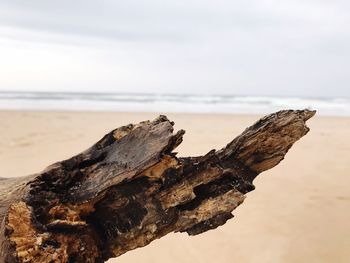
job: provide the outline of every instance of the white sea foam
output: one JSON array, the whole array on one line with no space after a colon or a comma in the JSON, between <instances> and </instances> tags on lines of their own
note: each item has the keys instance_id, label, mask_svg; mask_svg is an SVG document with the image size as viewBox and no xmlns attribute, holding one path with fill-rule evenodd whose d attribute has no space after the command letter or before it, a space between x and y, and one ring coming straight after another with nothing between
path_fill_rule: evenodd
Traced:
<instances>
[{"instance_id":1,"label":"white sea foam","mask_svg":"<svg viewBox=\"0 0 350 263\"><path fill-rule=\"evenodd\" d=\"M208 96L204 95L140 94L98 93L60 93L38 92L0 92L0 109L17 110L62 110L85 111L113 111L156 112L192 112L215 113L237 113L258 114L267 113L284 109L303 109L305 108L316 109L320 115L327 115L350 116L350 99L344 98L321 99L315 98L277 97L249 96L215 95Z\"/></svg>"}]
</instances>

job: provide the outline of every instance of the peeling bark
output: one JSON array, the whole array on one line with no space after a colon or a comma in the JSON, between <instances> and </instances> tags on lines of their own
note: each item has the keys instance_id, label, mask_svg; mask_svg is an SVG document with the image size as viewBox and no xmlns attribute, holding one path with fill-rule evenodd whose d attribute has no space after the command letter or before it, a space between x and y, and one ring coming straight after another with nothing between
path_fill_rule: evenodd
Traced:
<instances>
[{"instance_id":1,"label":"peeling bark","mask_svg":"<svg viewBox=\"0 0 350 263\"><path fill-rule=\"evenodd\" d=\"M190 235L196 235L222 225L233 216L231 212L243 202L246 193L254 189L253 180L260 173L277 165L283 158L292 145L309 131L304 123L316 113L308 110L295 111L289 110L279 112L266 116L248 128L239 136L222 149L217 151L213 150L203 156L179 158L173 151L182 141L183 129L173 135L173 124L163 115L154 120L142 122L136 125L132 124L115 129L86 151L69 159L53 164L40 173L26 177L11 179L2 178L0 189L0 243L1 247L0 262L104 262L111 257L117 257L130 250L147 245L152 241L172 232L186 232Z\"/></svg>"}]
</instances>

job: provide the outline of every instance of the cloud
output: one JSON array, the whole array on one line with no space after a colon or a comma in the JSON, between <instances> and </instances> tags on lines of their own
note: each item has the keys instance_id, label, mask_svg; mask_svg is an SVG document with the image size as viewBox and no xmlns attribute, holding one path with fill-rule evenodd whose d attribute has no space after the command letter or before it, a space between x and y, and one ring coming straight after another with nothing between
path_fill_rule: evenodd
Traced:
<instances>
[{"instance_id":1,"label":"cloud","mask_svg":"<svg viewBox=\"0 0 350 263\"><path fill-rule=\"evenodd\" d=\"M2 89L37 90L90 90L176 93L214 93L247 95L350 96L348 67L350 58L350 23L348 15L350 4L346 1L278 1L264 0L230 1L226 0L212 1L203 0L171 1L163 0L131 1L50 1L36 1L2 0L0 4L0 70L6 74Z\"/></svg>"}]
</instances>

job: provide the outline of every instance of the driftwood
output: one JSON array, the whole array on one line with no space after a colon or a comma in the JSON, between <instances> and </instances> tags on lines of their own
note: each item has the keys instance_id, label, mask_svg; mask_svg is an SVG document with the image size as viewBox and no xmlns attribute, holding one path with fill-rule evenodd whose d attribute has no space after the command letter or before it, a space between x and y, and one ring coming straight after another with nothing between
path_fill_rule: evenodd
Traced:
<instances>
[{"instance_id":1,"label":"driftwood","mask_svg":"<svg viewBox=\"0 0 350 263\"><path fill-rule=\"evenodd\" d=\"M308 110L295 111L289 110L268 115L248 128L239 136L222 149L217 151L213 150L203 156L180 158L172 150L182 142L183 129L173 135L173 124L163 115L154 120L142 122L136 125L132 124L115 129L86 151L67 160L55 163L39 174L14 179L4 178L0 179L0 217L1 221L0 234L1 249L0 262L102 262L136 248L141 247L171 232L186 232L190 235L196 235L224 224L228 219L233 218L232 211L243 202L246 193L254 189L253 180L260 173L275 166L282 160L292 144L306 134L309 130L304 123L316 113Z\"/></svg>"}]
</instances>

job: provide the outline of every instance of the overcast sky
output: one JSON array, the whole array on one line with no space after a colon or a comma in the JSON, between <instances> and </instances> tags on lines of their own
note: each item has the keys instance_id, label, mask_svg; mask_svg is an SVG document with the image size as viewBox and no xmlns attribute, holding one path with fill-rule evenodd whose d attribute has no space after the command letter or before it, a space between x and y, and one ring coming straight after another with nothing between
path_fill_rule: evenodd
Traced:
<instances>
[{"instance_id":1,"label":"overcast sky","mask_svg":"<svg viewBox=\"0 0 350 263\"><path fill-rule=\"evenodd\" d=\"M146 0L109 1L69 0L52 1L42 0L0 0L0 90L79 91L185 93L256 95L336 97L350 96L350 1L346 0L277 0L244 0L240 1L220 0Z\"/></svg>"}]
</instances>

